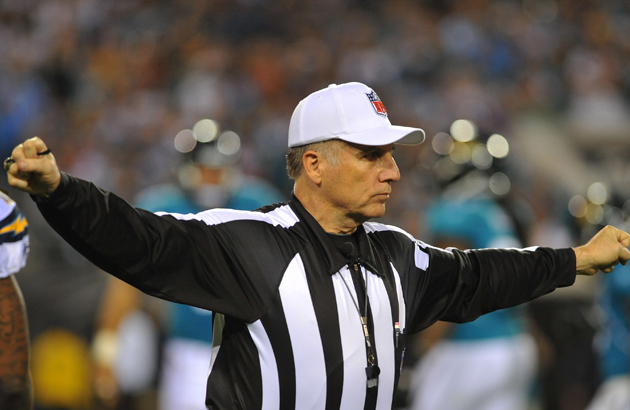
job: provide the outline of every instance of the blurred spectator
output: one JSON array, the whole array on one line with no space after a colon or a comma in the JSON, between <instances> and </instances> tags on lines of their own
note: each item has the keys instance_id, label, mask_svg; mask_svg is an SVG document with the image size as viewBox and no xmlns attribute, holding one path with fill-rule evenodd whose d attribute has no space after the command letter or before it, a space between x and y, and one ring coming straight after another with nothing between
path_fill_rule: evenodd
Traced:
<instances>
[{"instance_id":1,"label":"blurred spectator","mask_svg":"<svg viewBox=\"0 0 630 410\"><path fill-rule=\"evenodd\" d=\"M617 267L609 274L601 278L602 283L596 297L596 301L600 311L600 324L595 339L595 345L598 356L602 382L587 409L592 410L620 410L630 408L630 265ZM609 206L609 213L614 215L615 220L610 222L623 227L627 227L630 220L630 201L624 201L625 196L613 193L606 202ZM583 220L578 220L581 224L581 230L586 236L602 224L595 221Z\"/></svg>"},{"instance_id":2,"label":"blurred spectator","mask_svg":"<svg viewBox=\"0 0 630 410\"><path fill-rule=\"evenodd\" d=\"M25 266L29 250L28 222L17 207L15 202L4 192L0 190L0 409L27 410L32 409L33 403L30 369L30 352L26 309L18 283L13 275Z\"/></svg>"},{"instance_id":3,"label":"blurred spectator","mask_svg":"<svg viewBox=\"0 0 630 410\"><path fill-rule=\"evenodd\" d=\"M536 346L533 338L528 333L523 307L516 307L487 314L470 323L456 325L444 322L439 322L420 333L418 340L422 354L414 373L414 379L410 389L411 409L436 410L444 409L461 410L529 409L530 393L537 369ZM473 198L469 199L439 199L429 209L427 219L429 233L438 247L455 247L459 249L521 247L508 216L491 198Z\"/></svg>"},{"instance_id":4,"label":"blurred spectator","mask_svg":"<svg viewBox=\"0 0 630 410\"><path fill-rule=\"evenodd\" d=\"M604 314L601 332L598 336L597 342L601 363L603 381L587 410L622 410L630 407L630 268L626 266L619 266L603 278L604 286L599 301Z\"/></svg>"},{"instance_id":5,"label":"blurred spectator","mask_svg":"<svg viewBox=\"0 0 630 410\"><path fill-rule=\"evenodd\" d=\"M536 325L548 342L545 360L541 365L539 392L542 409L555 410L584 410L591 399L600 381L598 362L593 344L597 327L595 297L598 286L597 281L585 277L577 279L574 285L569 289L551 293L529 303L529 313ZM569 219L570 215L566 206L566 199L557 188L550 189L545 182L538 182L529 194L536 217L533 224L529 226L528 239L530 245L571 247L580 241L578 233L570 229L573 221Z\"/></svg>"}]
</instances>

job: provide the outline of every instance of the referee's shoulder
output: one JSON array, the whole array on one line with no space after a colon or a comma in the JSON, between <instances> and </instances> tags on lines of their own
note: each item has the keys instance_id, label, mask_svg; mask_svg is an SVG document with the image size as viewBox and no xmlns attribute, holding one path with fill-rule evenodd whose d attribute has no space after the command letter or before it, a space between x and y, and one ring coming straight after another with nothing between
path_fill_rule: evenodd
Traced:
<instances>
[{"instance_id":1,"label":"referee's shoulder","mask_svg":"<svg viewBox=\"0 0 630 410\"><path fill-rule=\"evenodd\" d=\"M244 229L249 230L252 234L259 230L285 228L280 230L289 230L299 224L300 220L289 204L285 203L277 203L275 204L267 205L257 209L249 211L225 208L217 208L194 215L194 218L199 220L209 225L219 226L219 225L235 227L240 230Z\"/></svg>"},{"instance_id":2,"label":"referee's shoulder","mask_svg":"<svg viewBox=\"0 0 630 410\"><path fill-rule=\"evenodd\" d=\"M363 225L368 236L377 247L381 247L387 250L391 257L396 260L407 259L415 253L421 243L408 232L396 226L377 222L366 222Z\"/></svg>"},{"instance_id":3,"label":"referee's shoulder","mask_svg":"<svg viewBox=\"0 0 630 410\"><path fill-rule=\"evenodd\" d=\"M395 240L403 242L415 242L416 240L412 235L401 228L395 226L377 222L367 222L363 224L367 234L378 237L389 238L392 240Z\"/></svg>"},{"instance_id":4,"label":"referee's shoulder","mask_svg":"<svg viewBox=\"0 0 630 410\"><path fill-rule=\"evenodd\" d=\"M300 222L300 219L287 202L280 202L263 206L250 212L260 215L265 221L273 225L279 225L288 228Z\"/></svg>"}]
</instances>

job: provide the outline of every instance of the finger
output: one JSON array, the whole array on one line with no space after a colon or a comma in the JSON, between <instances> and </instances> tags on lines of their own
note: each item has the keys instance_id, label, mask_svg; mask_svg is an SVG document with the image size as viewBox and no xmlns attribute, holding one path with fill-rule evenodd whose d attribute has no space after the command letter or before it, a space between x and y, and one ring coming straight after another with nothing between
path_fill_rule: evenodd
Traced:
<instances>
[{"instance_id":1,"label":"finger","mask_svg":"<svg viewBox=\"0 0 630 410\"><path fill-rule=\"evenodd\" d=\"M620 250L619 258L618 259L621 264L626 265L630 259L630 250L628 250L628 248L624 246L622 246Z\"/></svg>"},{"instance_id":2,"label":"finger","mask_svg":"<svg viewBox=\"0 0 630 410\"><path fill-rule=\"evenodd\" d=\"M24 158L35 158L37 155L37 150L35 142L31 139L29 139L22 144L23 146Z\"/></svg>"},{"instance_id":3,"label":"finger","mask_svg":"<svg viewBox=\"0 0 630 410\"><path fill-rule=\"evenodd\" d=\"M23 144L19 144L14 148L12 152L11 157L16 162L21 159L24 158L24 153Z\"/></svg>"},{"instance_id":4,"label":"finger","mask_svg":"<svg viewBox=\"0 0 630 410\"><path fill-rule=\"evenodd\" d=\"M14 148L10 157L14 161L10 165L7 170L7 176L11 175L19 179L28 179L26 175L20 174L17 161L22 158L24 158L24 151L23 144L20 144Z\"/></svg>"},{"instance_id":5,"label":"finger","mask_svg":"<svg viewBox=\"0 0 630 410\"><path fill-rule=\"evenodd\" d=\"M8 166L7 167L7 162L11 160L12 160L12 158L8 158L4 161L3 166L4 168L7 173L7 174L11 174L13 172L11 171L16 172L17 168L15 161L10 162Z\"/></svg>"},{"instance_id":6,"label":"finger","mask_svg":"<svg viewBox=\"0 0 630 410\"><path fill-rule=\"evenodd\" d=\"M20 178L18 178L10 174L9 174L7 179L10 186L20 189L26 190L28 187L28 181Z\"/></svg>"},{"instance_id":7,"label":"finger","mask_svg":"<svg viewBox=\"0 0 630 410\"><path fill-rule=\"evenodd\" d=\"M27 158L36 158L39 152L43 152L47 150L45 143L38 137L34 137L29 139L23 143L24 157Z\"/></svg>"},{"instance_id":8,"label":"finger","mask_svg":"<svg viewBox=\"0 0 630 410\"><path fill-rule=\"evenodd\" d=\"M41 153L50 152L44 142L38 136L25 141L24 143L19 145L14 151L12 157L17 162L17 171L24 174L17 174L18 178L27 179L30 177L25 173L37 172L42 173L50 169L50 161L52 157L47 155L41 157Z\"/></svg>"},{"instance_id":9,"label":"finger","mask_svg":"<svg viewBox=\"0 0 630 410\"><path fill-rule=\"evenodd\" d=\"M41 158L36 156L34 159L28 158L22 159L17 162L17 170L16 177L23 179L29 179L31 173L35 173L44 174L50 169L50 164L49 159L45 158Z\"/></svg>"},{"instance_id":10,"label":"finger","mask_svg":"<svg viewBox=\"0 0 630 410\"><path fill-rule=\"evenodd\" d=\"M630 245L630 234L622 230L617 229L617 238L618 242L622 244L627 249Z\"/></svg>"}]
</instances>

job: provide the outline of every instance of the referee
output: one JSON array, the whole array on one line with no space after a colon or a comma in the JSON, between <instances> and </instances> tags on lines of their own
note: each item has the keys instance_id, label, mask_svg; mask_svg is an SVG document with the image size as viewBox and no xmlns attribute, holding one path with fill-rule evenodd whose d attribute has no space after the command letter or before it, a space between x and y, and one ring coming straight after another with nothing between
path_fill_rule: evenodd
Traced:
<instances>
[{"instance_id":1,"label":"referee","mask_svg":"<svg viewBox=\"0 0 630 410\"><path fill-rule=\"evenodd\" d=\"M427 245L398 228L368 221L383 215L393 184L401 178L392 154L395 144L419 144L425 139L423 130L390 125L384 104L373 90L359 82L331 86L307 96L295 109L289 128L287 166L290 177L296 181L290 202L271 205L252 212L218 209L188 215L150 212L132 207L114 194L60 171L43 140L34 137L15 148L6 165L10 185L32 194L44 218L68 242L100 268L153 296L215 311L212 366L208 377L206 403L208 409L391 409L401 368L406 338L439 320L465 322L497 309L513 306L573 283L576 273L610 272L615 264L629 261L630 235L613 227L606 227L584 246L573 249L530 248L521 250L443 250Z\"/></svg>"}]
</instances>

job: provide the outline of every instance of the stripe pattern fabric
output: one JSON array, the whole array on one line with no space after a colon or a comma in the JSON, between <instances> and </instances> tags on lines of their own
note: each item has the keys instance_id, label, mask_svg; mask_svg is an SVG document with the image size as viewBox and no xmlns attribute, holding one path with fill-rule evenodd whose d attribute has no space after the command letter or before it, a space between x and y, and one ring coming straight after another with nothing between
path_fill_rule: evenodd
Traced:
<instances>
[{"instance_id":1,"label":"stripe pattern fabric","mask_svg":"<svg viewBox=\"0 0 630 410\"><path fill-rule=\"evenodd\" d=\"M265 274L280 279L277 292L267 311L257 320L246 325L247 334L239 333L240 338L249 341L243 345L252 350L244 356L257 358L254 363L242 363L243 367L256 365L260 391L253 397L238 396L238 389L231 389L237 403L235 408L258 409L391 409L401 363L396 361L394 322L400 322L404 328L404 303L400 276L390 265L387 278L377 276L361 265L360 273L368 288L369 322L380 370L378 387L371 389L366 388L366 351L363 330L356 304L361 299L347 263L342 262L336 273L322 267L321 254L311 247L298 250L291 260L278 260L278 266L267 266ZM184 221L197 220L211 226L224 225L236 222L262 223L288 230L302 230L300 219L289 205L283 205L257 212L246 212L218 209L194 215L160 214ZM226 324L214 330L216 335L221 332L220 343L215 342L212 364L208 382L209 394L208 408L232 408L233 402L227 403L217 399L225 396L225 369L218 369L222 363L230 363L232 369L239 368L239 361L235 360L234 352L243 349L240 340L238 349L232 345L233 338L230 323L238 320L226 316ZM382 226L371 224L371 231L387 230ZM393 317L392 303L403 316ZM409 239L409 246L414 247L414 241ZM248 372L243 368L234 372ZM385 282L392 290L388 292ZM232 378L233 385L239 384Z\"/></svg>"},{"instance_id":2,"label":"stripe pattern fabric","mask_svg":"<svg viewBox=\"0 0 630 410\"><path fill-rule=\"evenodd\" d=\"M62 173L62 182L51 198L37 202L43 217L66 241L100 268L147 293L160 298L214 311L213 352L208 379L206 403L207 409L288 410L377 410L391 409L401 369L406 336L422 330L438 320L461 322L473 320L481 314L522 303L571 283L575 278L575 255L571 249L487 250L471 251L443 250L424 244L398 228L376 223L364 223L357 228L359 261L348 261L320 226L294 196L289 203L271 205L252 212L216 209L193 215L154 213L131 207L126 201L89 183ZM367 325L380 373L377 386L368 389L366 373L367 358L365 338L357 306L363 306L367 289ZM349 269L356 262L358 269Z\"/></svg>"}]
</instances>

